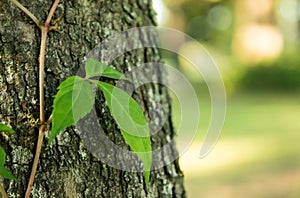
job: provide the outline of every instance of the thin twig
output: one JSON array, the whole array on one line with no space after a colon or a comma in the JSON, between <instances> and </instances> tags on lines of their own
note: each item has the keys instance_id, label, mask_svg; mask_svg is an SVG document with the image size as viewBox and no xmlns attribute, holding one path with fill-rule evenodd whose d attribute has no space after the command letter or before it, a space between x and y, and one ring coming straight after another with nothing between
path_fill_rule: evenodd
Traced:
<instances>
[{"instance_id":1,"label":"thin twig","mask_svg":"<svg viewBox=\"0 0 300 198\"><path fill-rule=\"evenodd\" d=\"M55 1L52 6L45 23L43 27L42 28L42 34L40 51L39 62L40 63L39 68L39 88L40 110L40 117L41 125L39 128L39 133L36 151L32 168L30 177L25 196L25 198L29 198L33 184L37 168L40 155L43 141L45 133L45 125L48 123L45 123L44 101L44 76L45 58L46 46L47 34L49 30L50 22L52 18L60 0L55 0ZM51 120L51 117L48 119Z\"/></svg>"},{"instance_id":2,"label":"thin twig","mask_svg":"<svg viewBox=\"0 0 300 198\"><path fill-rule=\"evenodd\" d=\"M39 132L38 141L36 149L36 151L32 167L31 173L28 184L25 196L25 198L29 198L31 193L31 190L33 185L34 179L36 172L38 164L41 151L43 139L44 137L44 131L45 125L41 125L39 128Z\"/></svg>"},{"instance_id":3,"label":"thin twig","mask_svg":"<svg viewBox=\"0 0 300 198\"><path fill-rule=\"evenodd\" d=\"M46 27L47 25L46 24L48 24L48 25L47 29L49 28L49 25L51 20L58 5L60 0L55 0L55 2L54 2L50 11L45 22L45 25Z\"/></svg>"},{"instance_id":4,"label":"thin twig","mask_svg":"<svg viewBox=\"0 0 300 198\"><path fill-rule=\"evenodd\" d=\"M42 29L41 44L40 48L39 65L39 92L40 110L40 119L41 125L43 125L45 121L44 106L44 71L46 47L46 42L48 29L45 25Z\"/></svg>"},{"instance_id":5,"label":"thin twig","mask_svg":"<svg viewBox=\"0 0 300 198\"><path fill-rule=\"evenodd\" d=\"M35 22L37 26L41 28L41 24L39 20L26 8L16 0L9 0L13 3L27 15Z\"/></svg>"}]
</instances>

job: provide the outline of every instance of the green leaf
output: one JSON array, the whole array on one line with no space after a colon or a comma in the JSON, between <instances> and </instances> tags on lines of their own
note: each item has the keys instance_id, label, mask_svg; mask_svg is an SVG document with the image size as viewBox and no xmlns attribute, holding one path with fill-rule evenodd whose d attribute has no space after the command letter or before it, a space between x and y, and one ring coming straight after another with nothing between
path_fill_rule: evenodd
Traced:
<instances>
[{"instance_id":1,"label":"green leaf","mask_svg":"<svg viewBox=\"0 0 300 198\"><path fill-rule=\"evenodd\" d=\"M6 158L6 154L3 148L0 146L0 166L3 166L5 164Z\"/></svg>"},{"instance_id":2,"label":"green leaf","mask_svg":"<svg viewBox=\"0 0 300 198\"><path fill-rule=\"evenodd\" d=\"M149 133L148 126L146 121L142 110L134 99L124 91L119 88L104 82L99 81L98 86L103 92L109 107L112 115L116 121L120 128L136 136L141 137L148 137Z\"/></svg>"},{"instance_id":3,"label":"green leaf","mask_svg":"<svg viewBox=\"0 0 300 198\"><path fill-rule=\"evenodd\" d=\"M117 79L125 79L124 75L123 74L112 67L105 64L97 61L95 60L89 60L86 64L85 66L86 78L97 77L103 76L108 78Z\"/></svg>"},{"instance_id":4,"label":"green leaf","mask_svg":"<svg viewBox=\"0 0 300 198\"><path fill-rule=\"evenodd\" d=\"M146 184L147 186L150 178L150 173L152 161L152 157L151 146L150 137L138 137L131 134L121 129L121 132L125 140L125 141L130 147L137 155L141 160L143 162L145 173L144 171Z\"/></svg>"},{"instance_id":5,"label":"green leaf","mask_svg":"<svg viewBox=\"0 0 300 198\"><path fill-rule=\"evenodd\" d=\"M152 162L152 155L151 148L150 135L147 123L142 110L134 99L124 91L116 87L106 83L102 82L98 82L98 86L103 92L107 102L109 108L112 115L121 129L121 132L126 142L142 161L144 166L146 183L148 184L150 175L150 171Z\"/></svg>"},{"instance_id":6,"label":"green leaf","mask_svg":"<svg viewBox=\"0 0 300 198\"><path fill-rule=\"evenodd\" d=\"M95 100L95 95L93 91L92 85L86 80L80 77L76 76L72 76L63 81L58 88L59 90L55 97L54 101L53 110L53 118L52 127L48 142L50 144L57 135L66 128L74 124L83 117L90 112L94 104Z\"/></svg>"},{"instance_id":7,"label":"green leaf","mask_svg":"<svg viewBox=\"0 0 300 198\"><path fill-rule=\"evenodd\" d=\"M11 172L2 165L0 165L0 175L9 179L15 179L15 178Z\"/></svg>"},{"instance_id":8,"label":"green leaf","mask_svg":"<svg viewBox=\"0 0 300 198\"><path fill-rule=\"evenodd\" d=\"M6 125L1 123L0 124L0 131L7 132L11 134L14 134L15 132L15 131Z\"/></svg>"},{"instance_id":9,"label":"green leaf","mask_svg":"<svg viewBox=\"0 0 300 198\"><path fill-rule=\"evenodd\" d=\"M15 178L9 170L7 170L4 166L6 159L6 154L3 148L0 145L0 175L9 179L15 179Z\"/></svg>"}]
</instances>

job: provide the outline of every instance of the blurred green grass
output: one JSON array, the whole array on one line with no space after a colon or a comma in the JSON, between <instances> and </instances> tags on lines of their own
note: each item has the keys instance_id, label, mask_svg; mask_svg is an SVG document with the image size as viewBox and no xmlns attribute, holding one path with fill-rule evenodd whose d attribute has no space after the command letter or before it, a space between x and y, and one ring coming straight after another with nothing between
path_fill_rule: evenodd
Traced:
<instances>
[{"instance_id":1,"label":"blurred green grass","mask_svg":"<svg viewBox=\"0 0 300 198\"><path fill-rule=\"evenodd\" d=\"M198 92L201 117L199 129L193 144L189 149L186 154L181 157L181 165L186 177L185 181L188 197L208 197L212 198L219 197L225 198L230 197L300 197L300 150L299 146L300 138L300 94L284 93L259 93L247 92L232 95L228 97L227 106L227 115L222 133L217 144L210 154L206 158L199 160L197 155L201 148L201 144L204 139L210 116L210 104L208 94L202 91L200 95ZM178 104L174 104L174 123L179 122L179 117ZM185 155L194 155L187 158ZM179 145L181 140L177 140Z\"/></svg>"},{"instance_id":2,"label":"blurred green grass","mask_svg":"<svg viewBox=\"0 0 300 198\"><path fill-rule=\"evenodd\" d=\"M300 132L300 95L293 94L267 93L264 94L260 93L246 93L248 94L236 95L228 98L228 104L226 120L224 127L224 133L227 136L231 135L235 136L242 135L260 135L267 134L276 136L282 134L287 135L296 131Z\"/></svg>"}]
</instances>

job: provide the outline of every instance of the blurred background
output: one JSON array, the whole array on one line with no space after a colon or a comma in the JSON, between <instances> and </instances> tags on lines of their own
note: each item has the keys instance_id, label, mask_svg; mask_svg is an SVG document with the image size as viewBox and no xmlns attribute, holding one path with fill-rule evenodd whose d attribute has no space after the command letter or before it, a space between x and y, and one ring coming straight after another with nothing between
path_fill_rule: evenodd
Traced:
<instances>
[{"instance_id":1,"label":"blurred background","mask_svg":"<svg viewBox=\"0 0 300 198\"><path fill-rule=\"evenodd\" d=\"M201 119L197 134L189 148L180 158L180 163L185 175L185 185L188 197L195 198L225 198L229 197L258 198L300 198L300 192L300 53L300 0L153 0L154 7L157 12L158 25L177 29L191 36L201 43L208 51L217 64L224 80L227 96L227 114L222 133L214 149L203 159L199 159L199 152L209 124L211 111L209 93L201 75L195 74L192 65L173 54L165 53L165 60L185 74L193 85L198 90L197 95L199 99ZM174 97L173 112L173 118L176 128L180 118L180 111L178 102ZM179 48L193 54L193 45L187 44ZM183 139L177 139L179 145ZM193 133L192 130L185 133Z\"/></svg>"}]
</instances>

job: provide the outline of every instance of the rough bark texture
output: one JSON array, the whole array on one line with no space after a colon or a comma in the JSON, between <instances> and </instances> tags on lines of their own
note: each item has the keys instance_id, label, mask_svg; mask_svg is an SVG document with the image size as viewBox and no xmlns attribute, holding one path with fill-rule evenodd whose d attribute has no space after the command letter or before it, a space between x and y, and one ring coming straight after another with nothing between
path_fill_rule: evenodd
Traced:
<instances>
[{"instance_id":1,"label":"rough bark texture","mask_svg":"<svg viewBox=\"0 0 300 198\"><path fill-rule=\"evenodd\" d=\"M13 181L0 179L9 196L15 198L24 197L35 151L38 129L30 125L30 118L23 115L28 114L35 118L39 118L38 83L38 55L41 36L38 28L27 16L7 0L1 0L0 7L0 121L13 127L17 133L8 137L2 134L0 138L1 144L7 152L8 158L6 165L18 179ZM142 173L127 172L112 168L91 155L81 141L75 129L71 128L61 134L51 146L46 146L45 140L31 196L36 198L51 197L65 197L69 198L80 197L186 197L183 185L183 176L176 161L164 167L152 172L149 186L146 188ZM63 18L59 23L59 29L65 33L50 32L47 42L45 82L46 117L50 116L52 109L53 98L60 82L69 76L75 75L80 66L85 55L101 41L113 33L139 26L155 24L150 0L116 0L112 1L100 0L67 0L60 3L55 15L56 18L63 14ZM160 131L151 138L153 148L159 148L172 140L174 133L170 120L170 108L167 90L159 85L149 84L136 90L134 96L141 105L147 114L158 105L162 105L167 112L156 112L156 118L163 119L162 116L168 115L168 121ZM143 62L159 62L160 58L157 49L148 48L137 50L127 53L115 60L112 64L118 69L124 72ZM108 111L100 94L97 100L98 105L97 112L100 116L99 121L106 135L119 146L126 148L124 141ZM22 0L21 3L31 11L39 20L44 21L46 17L45 11L50 9L52 1L42 0L38 1ZM167 160L177 153L174 145L169 150L161 151L158 156L153 156L155 160ZM153 79L164 78L162 71L155 71L149 76ZM141 32L142 36L147 37L147 33ZM101 148L105 149L105 145L98 144Z\"/></svg>"}]
</instances>

